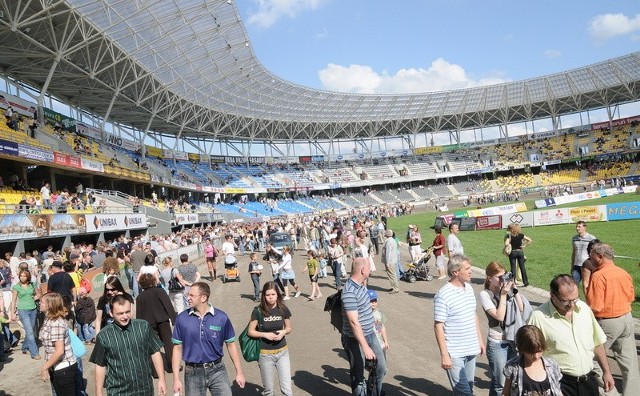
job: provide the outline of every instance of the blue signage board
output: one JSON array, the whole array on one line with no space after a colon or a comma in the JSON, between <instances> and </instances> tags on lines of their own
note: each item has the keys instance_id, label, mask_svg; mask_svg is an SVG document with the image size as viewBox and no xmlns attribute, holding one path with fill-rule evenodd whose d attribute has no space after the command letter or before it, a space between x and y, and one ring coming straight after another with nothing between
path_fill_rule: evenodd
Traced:
<instances>
[{"instance_id":1,"label":"blue signage board","mask_svg":"<svg viewBox=\"0 0 640 396\"><path fill-rule=\"evenodd\" d=\"M624 203L606 204L607 212L607 217L609 221L621 220L636 219L640 219L640 202L628 202Z\"/></svg>"}]
</instances>

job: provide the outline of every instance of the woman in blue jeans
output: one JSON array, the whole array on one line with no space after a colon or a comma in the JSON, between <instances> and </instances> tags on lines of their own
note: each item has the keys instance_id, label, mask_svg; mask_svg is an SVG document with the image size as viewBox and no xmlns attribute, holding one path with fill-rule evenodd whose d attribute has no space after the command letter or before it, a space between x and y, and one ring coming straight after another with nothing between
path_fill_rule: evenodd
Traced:
<instances>
[{"instance_id":1,"label":"woman in blue jeans","mask_svg":"<svg viewBox=\"0 0 640 396\"><path fill-rule=\"evenodd\" d=\"M262 340L259 360L258 361L264 389L262 394L266 396L273 395L275 386L274 376L278 376L282 395L287 396L292 395L290 360L287 342L285 336L291 332L291 325L290 321L291 313L284 303L283 298L275 282L269 281L263 285L260 305L253 310L250 318L248 335L253 338L257 338Z\"/></svg>"},{"instance_id":2,"label":"woman in blue jeans","mask_svg":"<svg viewBox=\"0 0 640 396\"><path fill-rule=\"evenodd\" d=\"M505 380L503 372L506 362L517 355L514 342L507 340L504 330L504 323L507 311L512 306L507 299L515 299L516 305L521 313L524 309L524 304L515 287L515 279L505 279L505 268L493 260L485 269L486 276L484 288L480 293L480 301L489 323L488 339L486 345L491 377L490 396L497 396L501 395Z\"/></svg>"},{"instance_id":3,"label":"woman in blue jeans","mask_svg":"<svg viewBox=\"0 0 640 396\"><path fill-rule=\"evenodd\" d=\"M19 317L25 331L25 339L22 348L23 354L30 353L32 359L41 360L37 345L34 332L37 312L35 300L40 298L40 294L39 290L31 280L31 273L27 270L23 270L19 272L19 283L13 286L12 291L12 299L11 308L12 320L16 321Z\"/></svg>"}]
</instances>

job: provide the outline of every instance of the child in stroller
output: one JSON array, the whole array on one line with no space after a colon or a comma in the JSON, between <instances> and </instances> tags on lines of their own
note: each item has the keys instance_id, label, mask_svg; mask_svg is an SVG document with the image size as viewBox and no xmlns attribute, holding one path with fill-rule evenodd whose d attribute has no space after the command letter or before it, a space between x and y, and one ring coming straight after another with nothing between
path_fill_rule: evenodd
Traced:
<instances>
[{"instance_id":1,"label":"child in stroller","mask_svg":"<svg viewBox=\"0 0 640 396\"><path fill-rule=\"evenodd\" d=\"M423 251L421 256L417 264L410 263L407 270L406 270L401 279L407 282L413 283L417 280L431 281L433 277L430 273L428 262L432 255L433 249L434 248L430 247Z\"/></svg>"}]
</instances>

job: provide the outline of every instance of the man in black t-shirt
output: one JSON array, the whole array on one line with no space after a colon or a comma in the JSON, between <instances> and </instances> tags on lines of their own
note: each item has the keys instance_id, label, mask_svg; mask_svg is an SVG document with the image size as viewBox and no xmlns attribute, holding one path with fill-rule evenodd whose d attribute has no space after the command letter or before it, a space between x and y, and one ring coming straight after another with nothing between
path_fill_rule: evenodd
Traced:
<instances>
[{"instance_id":1,"label":"man in black t-shirt","mask_svg":"<svg viewBox=\"0 0 640 396\"><path fill-rule=\"evenodd\" d=\"M74 282L71 276L63 270L63 264L59 261L54 261L50 266L51 270L51 274L49 278L47 286L48 292L54 292L59 294L63 297L68 297L70 301L75 301L76 297L76 290Z\"/></svg>"}]
</instances>

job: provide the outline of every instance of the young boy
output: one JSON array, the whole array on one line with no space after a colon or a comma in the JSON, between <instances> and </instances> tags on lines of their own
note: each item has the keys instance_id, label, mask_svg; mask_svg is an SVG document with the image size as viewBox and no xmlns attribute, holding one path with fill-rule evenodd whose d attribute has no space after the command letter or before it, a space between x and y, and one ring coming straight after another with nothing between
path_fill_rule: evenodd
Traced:
<instances>
[{"instance_id":1,"label":"young boy","mask_svg":"<svg viewBox=\"0 0 640 396\"><path fill-rule=\"evenodd\" d=\"M96 319L96 309L95 302L87 294L85 287L79 287L79 297L75 308L76 312L77 328L78 337L86 343L90 343L94 341L95 333L94 323Z\"/></svg>"},{"instance_id":2,"label":"young boy","mask_svg":"<svg viewBox=\"0 0 640 396\"><path fill-rule=\"evenodd\" d=\"M369 297L371 305L373 311L375 332L381 347L386 354L386 350L389 349L389 345L387 337L385 324L386 318L383 312L378 309L378 296L375 290L368 290Z\"/></svg>"},{"instance_id":3,"label":"young boy","mask_svg":"<svg viewBox=\"0 0 640 396\"><path fill-rule=\"evenodd\" d=\"M250 254L250 261L248 269L250 275L254 286L254 296L255 302L260 302L260 276L262 272L263 266L256 261L257 256L258 255L254 252Z\"/></svg>"},{"instance_id":4,"label":"young boy","mask_svg":"<svg viewBox=\"0 0 640 396\"><path fill-rule=\"evenodd\" d=\"M318 298L322 297L319 287L318 282L318 277L320 270L318 261L315 257L314 250L308 250L308 259L304 268L302 272L308 271L312 287L312 291L309 298L309 301L312 301Z\"/></svg>"},{"instance_id":5,"label":"young boy","mask_svg":"<svg viewBox=\"0 0 640 396\"><path fill-rule=\"evenodd\" d=\"M324 253L319 253L318 258L320 266L320 270L319 275L320 278L326 278L327 276L327 268L328 262L326 258L325 257Z\"/></svg>"}]
</instances>

